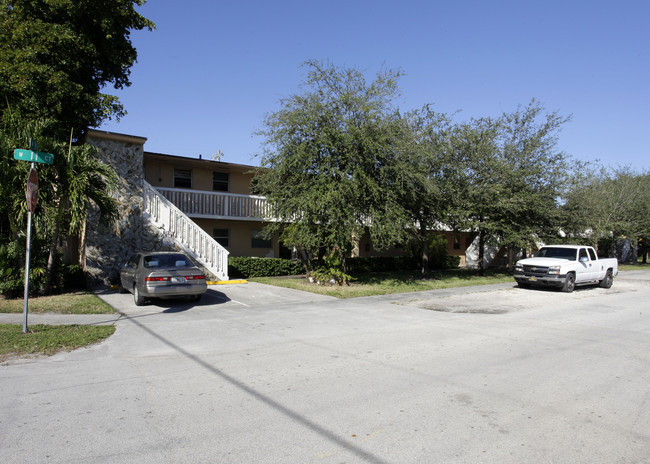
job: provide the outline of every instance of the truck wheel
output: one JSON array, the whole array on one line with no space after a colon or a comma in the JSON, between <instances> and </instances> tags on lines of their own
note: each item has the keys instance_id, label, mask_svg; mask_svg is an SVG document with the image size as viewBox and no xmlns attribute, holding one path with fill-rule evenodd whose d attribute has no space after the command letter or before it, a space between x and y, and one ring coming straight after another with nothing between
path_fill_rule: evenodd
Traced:
<instances>
[{"instance_id":1,"label":"truck wheel","mask_svg":"<svg viewBox=\"0 0 650 464\"><path fill-rule=\"evenodd\" d=\"M575 275L572 273L566 274L566 278L563 286L562 289L563 292L570 293L574 291L575 287Z\"/></svg>"},{"instance_id":2,"label":"truck wheel","mask_svg":"<svg viewBox=\"0 0 650 464\"><path fill-rule=\"evenodd\" d=\"M607 288L605 289L611 288L611 287L613 283L613 274L611 269L609 269L606 274L605 278L599 282L599 286L602 288Z\"/></svg>"}]
</instances>

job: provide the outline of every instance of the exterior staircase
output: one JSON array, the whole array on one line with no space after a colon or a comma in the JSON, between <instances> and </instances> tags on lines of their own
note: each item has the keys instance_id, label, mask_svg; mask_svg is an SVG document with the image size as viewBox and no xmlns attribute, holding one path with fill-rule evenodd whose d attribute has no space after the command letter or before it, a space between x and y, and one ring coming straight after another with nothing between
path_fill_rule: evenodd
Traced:
<instances>
[{"instance_id":1,"label":"exterior staircase","mask_svg":"<svg viewBox=\"0 0 650 464\"><path fill-rule=\"evenodd\" d=\"M147 182L143 180L143 198L144 202L143 217L156 227L164 231L185 252L219 280L228 280L228 258L229 252L202 229L191 219Z\"/></svg>"}]
</instances>

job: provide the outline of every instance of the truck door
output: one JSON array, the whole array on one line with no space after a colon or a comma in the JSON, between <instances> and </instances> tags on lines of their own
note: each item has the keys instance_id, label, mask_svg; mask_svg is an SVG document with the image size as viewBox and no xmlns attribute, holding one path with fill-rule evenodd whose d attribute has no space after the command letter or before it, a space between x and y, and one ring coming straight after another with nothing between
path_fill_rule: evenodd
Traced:
<instances>
[{"instance_id":1,"label":"truck door","mask_svg":"<svg viewBox=\"0 0 650 464\"><path fill-rule=\"evenodd\" d=\"M577 266L576 275L576 282L585 282L590 281L595 279L594 273L597 273L597 269L595 269L594 264L589 256L588 252L586 248L580 248L578 256L579 265Z\"/></svg>"},{"instance_id":2,"label":"truck door","mask_svg":"<svg viewBox=\"0 0 650 464\"><path fill-rule=\"evenodd\" d=\"M592 280L602 280L606 274L606 270L602 268L602 264L599 260L595 250L592 248L588 248L588 252L593 266Z\"/></svg>"}]
</instances>

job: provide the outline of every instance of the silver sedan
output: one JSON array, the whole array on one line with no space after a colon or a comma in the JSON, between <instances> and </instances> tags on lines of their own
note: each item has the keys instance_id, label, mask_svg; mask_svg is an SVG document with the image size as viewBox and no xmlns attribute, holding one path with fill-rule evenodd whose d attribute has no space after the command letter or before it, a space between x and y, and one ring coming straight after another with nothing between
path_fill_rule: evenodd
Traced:
<instances>
[{"instance_id":1,"label":"silver sedan","mask_svg":"<svg viewBox=\"0 0 650 464\"><path fill-rule=\"evenodd\" d=\"M120 291L133 293L135 305L142 306L148 298L164 298L187 297L197 302L207 290L206 276L185 254L177 252L153 252L135 254L120 268Z\"/></svg>"}]
</instances>

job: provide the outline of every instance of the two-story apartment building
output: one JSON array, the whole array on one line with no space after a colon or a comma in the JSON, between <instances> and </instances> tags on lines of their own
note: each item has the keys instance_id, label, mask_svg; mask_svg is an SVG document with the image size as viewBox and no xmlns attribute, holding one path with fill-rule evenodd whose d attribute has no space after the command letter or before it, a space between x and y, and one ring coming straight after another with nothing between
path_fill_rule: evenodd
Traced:
<instances>
[{"instance_id":1,"label":"two-story apartment building","mask_svg":"<svg viewBox=\"0 0 650 464\"><path fill-rule=\"evenodd\" d=\"M99 131L90 130L86 141L98 147L102 159L115 168L121 180L117 197L120 210L120 221L113 230L100 233L98 228L91 230L90 246L95 248L90 255L91 261L99 262L112 255L110 266L114 275L117 262L126 259L126 255L139 248L155 248L163 245L170 246L169 240L174 240L208 267L217 262L214 273L219 277L227 277L227 256L280 257L291 258L291 251L280 244L277 236L269 240L261 233L269 217L267 199L252 194L251 186L257 167L197 157L193 158L148 152L144 150L145 138ZM471 234L446 231L449 254L461 257L461 267L466 265L465 253L472 240ZM354 254L360 256L400 255L402 248L380 251L374 250L367 232L359 241ZM144 238L153 234L154 239L143 242ZM208 244L214 239L219 245Z\"/></svg>"},{"instance_id":2,"label":"two-story apartment building","mask_svg":"<svg viewBox=\"0 0 650 464\"><path fill-rule=\"evenodd\" d=\"M183 157L144 152L144 166L145 180L166 198L178 207L199 226L229 251L231 256L274 257L290 257L290 251L280 246L277 237L270 240L265 238L262 233L266 208L266 201L263 197L252 195L251 184L256 167L205 159Z\"/></svg>"},{"instance_id":3,"label":"two-story apartment building","mask_svg":"<svg viewBox=\"0 0 650 464\"><path fill-rule=\"evenodd\" d=\"M154 187L177 206L203 229L229 250L232 256L278 257L291 258L291 251L279 243L277 237L267 241L261 234L264 224L266 202L263 197L252 195L251 186L256 167L210 160L189 158L144 152L145 180ZM447 231L448 254L461 257L461 266L465 265L465 251L471 243L472 237L467 233ZM359 241L354 252L356 256L383 256L398 255L402 253L401 248L378 251L373 248L368 232Z\"/></svg>"}]
</instances>

